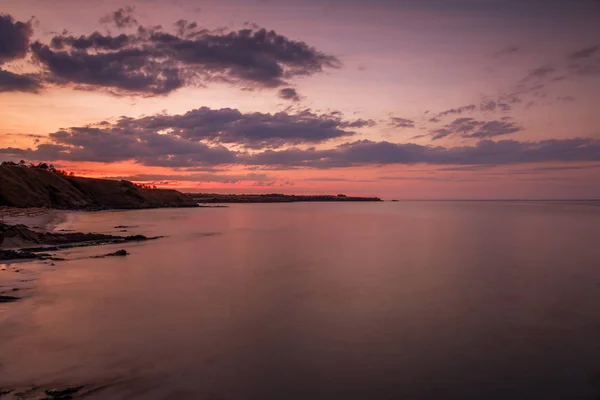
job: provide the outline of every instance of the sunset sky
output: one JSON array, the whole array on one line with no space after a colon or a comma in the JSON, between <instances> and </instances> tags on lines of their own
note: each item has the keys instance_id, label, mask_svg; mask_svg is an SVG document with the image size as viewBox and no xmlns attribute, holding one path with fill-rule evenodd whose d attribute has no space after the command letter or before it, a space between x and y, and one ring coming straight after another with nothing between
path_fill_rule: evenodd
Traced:
<instances>
[{"instance_id":1,"label":"sunset sky","mask_svg":"<svg viewBox=\"0 0 600 400\"><path fill-rule=\"evenodd\" d=\"M316 193L342 193L404 199L499 198L599 198L600 190L600 0L281 0L135 0L2 0L0 10L0 160L45 161L80 175L135 180L188 191Z\"/></svg>"}]
</instances>

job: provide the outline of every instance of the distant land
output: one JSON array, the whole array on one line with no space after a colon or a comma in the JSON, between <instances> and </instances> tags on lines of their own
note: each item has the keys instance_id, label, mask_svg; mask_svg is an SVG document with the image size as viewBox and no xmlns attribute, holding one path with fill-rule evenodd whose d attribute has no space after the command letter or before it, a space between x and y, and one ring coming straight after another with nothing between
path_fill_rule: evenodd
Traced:
<instances>
[{"instance_id":1,"label":"distant land","mask_svg":"<svg viewBox=\"0 0 600 400\"><path fill-rule=\"evenodd\" d=\"M199 205L189 195L170 189L158 189L147 186L137 185L128 181L123 181L77 177L43 163L36 165L29 165L4 162L0 167L0 206L27 208L40 207L58 209L87 210L118 209L131 209L173 207L194 207Z\"/></svg>"},{"instance_id":2,"label":"distant land","mask_svg":"<svg viewBox=\"0 0 600 400\"><path fill-rule=\"evenodd\" d=\"M191 193L192 198L199 203L279 203L302 202L378 202L383 200L377 197L354 197L341 194L337 195L304 195L268 194L226 194L204 193Z\"/></svg>"},{"instance_id":3,"label":"distant land","mask_svg":"<svg viewBox=\"0 0 600 400\"><path fill-rule=\"evenodd\" d=\"M82 210L129 209L176 207L196 207L201 203L279 203L302 202L378 202L383 200L377 197L355 197L343 195L297 195L275 194L231 194L197 193L187 194L171 189L160 189L146 185L137 184L124 180L114 180L80 177L57 169L45 163L34 164L3 162L0 166L0 206L23 208L42 208Z\"/></svg>"}]
</instances>

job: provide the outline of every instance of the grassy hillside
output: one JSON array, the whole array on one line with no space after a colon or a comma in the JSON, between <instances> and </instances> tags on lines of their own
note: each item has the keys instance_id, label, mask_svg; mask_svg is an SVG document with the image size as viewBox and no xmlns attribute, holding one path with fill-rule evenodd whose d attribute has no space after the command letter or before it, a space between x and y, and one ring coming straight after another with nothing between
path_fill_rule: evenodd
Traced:
<instances>
[{"instance_id":1,"label":"grassy hillside","mask_svg":"<svg viewBox=\"0 0 600 400\"><path fill-rule=\"evenodd\" d=\"M62 209L125 209L171 207L190 207L198 205L190 196L174 190L141 188L128 181L119 181L68 176L45 169L6 164L0 166L0 206L25 207L44 207Z\"/></svg>"}]
</instances>

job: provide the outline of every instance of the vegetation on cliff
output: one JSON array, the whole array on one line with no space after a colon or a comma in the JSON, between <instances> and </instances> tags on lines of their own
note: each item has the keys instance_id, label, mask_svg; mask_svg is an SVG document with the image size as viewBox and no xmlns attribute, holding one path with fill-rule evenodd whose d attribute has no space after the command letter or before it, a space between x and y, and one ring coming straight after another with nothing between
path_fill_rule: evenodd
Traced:
<instances>
[{"instance_id":1,"label":"vegetation on cliff","mask_svg":"<svg viewBox=\"0 0 600 400\"><path fill-rule=\"evenodd\" d=\"M102 209L127 209L173 207L194 207L198 204L189 195L170 189L157 189L144 185L138 185L128 181L123 181L77 177L43 163L35 165L20 163L5 162L0 165L0 206L19 207L40 207L62 209L97 210Z\"/></svg>"}]
</instances>

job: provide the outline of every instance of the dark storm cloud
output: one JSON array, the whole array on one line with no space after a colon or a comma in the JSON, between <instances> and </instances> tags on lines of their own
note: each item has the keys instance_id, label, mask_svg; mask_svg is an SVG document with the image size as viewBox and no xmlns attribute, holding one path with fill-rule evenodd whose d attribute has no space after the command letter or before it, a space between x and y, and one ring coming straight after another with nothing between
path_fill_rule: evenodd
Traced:
<instances>
[{"instance_id":1,"label":"dark storm cloud","mask_svg":"<svg viewBox=\"0 0 600 400\"><path fill-rule=\"evenodd\" d=\"M28 51L31 35L32 37L33 31L31 21L25 22L15 21L11 15L0 14L0 65L5 62L25 57Z\"/></svg>"},{"instance_id":2,"label":"dark storm cloud","mask_svg":"<svg viewBox=\"0 0 600 400\"><path fill-rule=\"evenodd\" d=\"M37 41L32 46L33 57L43 66L51 84L68 85L81 89L101 88L114 92L128 94L155 95L165 94L184 86L201 86L210 82L225 82L236 85L264 88L284 86L289 79L319 73L325 68L337 68L342 65L337 58L323 53L301 41L294 41L273 31L248 29L233 31L214 31L198 28L196 23L181 20L176 23L177 33L168 32L159 27L138 27L136 34L113 36L97 32L79 37L67 34L53 36L49 45Z\"/></svg>"},{"instance_id":3,"label":"dark storm cloud","mask_svg":"<svg viewBox=\"0 0 600 400\"><path fill-rule=\"evenodd\" d=\"M430 135L433 140L441 139L450 136L459 136L465 138L471 138L484 139L519 132L523 128L513 122L504 119L500 121L479 121L472 118L458 118L452 122L443 126L442 128L431 130Z\"/></svg>"},{"instance_id":4,"label":"dark storm cloud","mask_svg":"<svg viewBox=\"0 0 600 400\"><path fill-rule=\"evenodd\" d=\"M136 7L128 6L127 7L121 8L101 18L100 21L102 23L109 24L113 24L119 28L125 28L139 25L137 19L133 15Z\"/></svg>"},{"instance_id":5,"label":"dark storm cloud","mask_svg":"<svg viewBox=\"0 0 600 400\"><path fill-rule=\"evenodd\" d=\"M283 88L279 90L278 94L279 98L287 100L298 101L300 100L300 97L297 92L294 88Z\"/></svg>"},{"instance_id":6,"label":"dark storm cloud","mask_svg":"<svg viewBox=\"0 0 600 400\"><path fill-rule=\"evenodd\" d=\"M22 92L34 92L38 91L41 87L39 79L36 75L32 75L28 74L22 75L16 74L6 70L0 69L0 92L15 92L13 91Z\"/></svg>"},{"instance_id":7,"label":"dark storm cloud","mask_svg":"<svg viewBox=\"0 0 600 400\"><path fill-rule=\"evenodd\" d=\"M398 117L391 117L389 123L389 125L399 128L413 128L415 127L414 120L407 119Z\"/></svg>"}]
</instances>

